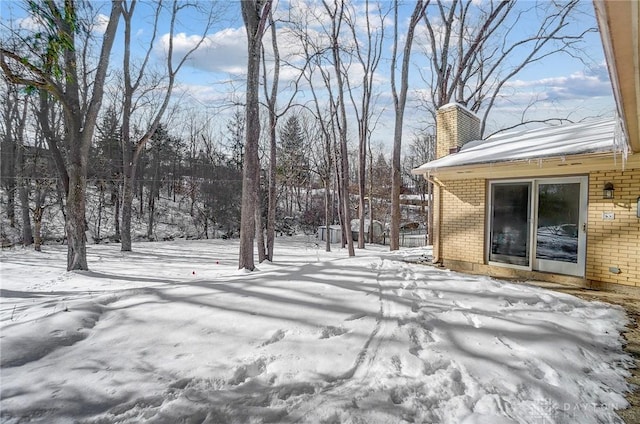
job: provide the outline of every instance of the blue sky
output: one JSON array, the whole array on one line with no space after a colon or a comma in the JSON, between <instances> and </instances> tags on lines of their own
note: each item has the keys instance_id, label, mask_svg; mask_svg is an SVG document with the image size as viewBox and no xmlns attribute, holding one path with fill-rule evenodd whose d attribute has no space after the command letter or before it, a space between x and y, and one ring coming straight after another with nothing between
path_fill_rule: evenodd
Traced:
<instances>
[{"instance_id":1,"label":"blue sky","mask_svg":"<svg viewBox=\"0 0 640 424\"><path fill-rule=\"evenodd\" d=\"M579 120L592 116L613 116L614 104L599 34L589 32L582 41L583 57L579 60L568 55L554 55L522 71L504 87L504 97L496 107L488 119L489 132L512 125L520 120L525 109L529 119L540 119L559 116ZM178 76L177 99L186 110L196 110L201 114L214 116L219 128L223 128L231 112L230 105L243 99L243 79L246 62L246 39L238 1L203 2L204 7L213 7L220 14L207 34L207 40ZM405 136L403 144L407 146L414 132L429 125L429 118L417 99L426 86L420 75L428 75L430 65L423 53L424 41L420 28L417 35L412 56L410 96L405 117ZM381 117L372 138L373 144L383 146L384 151L390 149L393 120L389 82L389 65L387 59L383 59L378 70L376 91L378 95L377 109ZM204 24L202 11L190 10L180 16L174 41L177 52L185 52L200 38ZM134 56L140 57L149 41L152 31L152 11L141 3L134 24ZM276 9L278 16L287 18L289 3L297 6L310 13L319 10L320 3L310 0L281 0ZM584 1L579 5L580 13L570 25L587 27L596 26L591 1ZM0 4L0 15L4 22L25 17L19 2L2 0ZM153 54L153 65L160 67L163 62L162 44L167 42L168 18L161 19L160 33ZM517 37L540 26L534 16L519 22L512 31L512 36ZM280 31L282 55L296 53L295 42ZM117 40L111 65L118 68L122 47L122 40ZM296 75L293 69L286 69L282 72L283 84ZM402 26L413 6L410 1L403 9ZM518 2L518 8L527 9L534 4L527 0ZM391 37L392 23L389 17L385 22L386 34ZM362 2L352 3L355 13L362 13ZM95 8L102 7L107 15L108 3L93 2ZM385 44L385 57L390 57L390 46ZM537 102L535 108L527 108L534 98ZM356 139L355 124L351 136ZM356 69L352 75L359 75Z\"/></svg>"}]
</instances>

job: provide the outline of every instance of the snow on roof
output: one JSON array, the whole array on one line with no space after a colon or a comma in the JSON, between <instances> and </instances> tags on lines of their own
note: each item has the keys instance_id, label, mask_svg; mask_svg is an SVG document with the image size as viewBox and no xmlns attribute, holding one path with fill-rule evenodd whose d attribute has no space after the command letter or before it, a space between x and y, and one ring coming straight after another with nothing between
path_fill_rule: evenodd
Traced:
<instances>
[{"instance_id":1,"label":"snow on roof","mask_svg":"<svg viewBox=\"0 0 640 424\"><path fill-rule=\"evenodd\" d=\"M450 102L437 109L442 110L443 110L456 107L463 109L468 113L476 117L478 117L477 113L472 111L465 106L464 104L456 102Z\"/></svg>"},{"instance_id":2,"label":"snow on roof","mask_svg":"<svg viewBox=\"0 0 640 424\"><path fill-rule=\"evenodd\" d=\"M518 161L590 153L613 152L616 146L616 138L620 136L617 128L618 122L614 119L602 120L522 131L515 131L497 134L485 140L472 141L464 145L459 152L427 163L415 169L414 173L418 174L434 169L468 165Z\"/></svg>"}]
</instances>

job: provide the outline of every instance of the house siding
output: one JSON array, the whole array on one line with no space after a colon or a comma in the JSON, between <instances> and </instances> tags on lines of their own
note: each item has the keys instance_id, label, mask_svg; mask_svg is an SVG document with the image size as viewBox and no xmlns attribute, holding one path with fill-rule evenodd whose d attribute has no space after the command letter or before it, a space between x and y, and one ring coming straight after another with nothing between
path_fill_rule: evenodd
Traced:
<instances>
[{"instance_id":1,"label":"house siding","mask_svg":"<svg viewBox=\"0 0 640 424\"><path fill-rule=\"evenodd\" d=\"M485 207L485 180L481 179L473 180L458 180L444 182L445 186L441 199L444 213L441 219L441 231L442 253L443 258L450 260L477 263L483 263L484 259Z\"/></svg>"},{"instance_id":2,"label":"house siding","mask_svg":"<svg viewBox=\"0 0 640 424\"><path fill-rule=\"evenodd\" d=\"M612 284L617 284L640 287L640 219L636 215L637 199L640 194L640 168L623 171L614 171L594 172L589 174L589 198L587 244L586 277L591 285ZM614 199L602 199L603 186L607 182L613 183L615 190ZM603 213L614 213L614 219L605 221ZM610 268L619 268L619 273L611 272Z\"/></svg>"},{"instance_id":3,"label":"house siding","mask_svg":"<svg viewBox=\"0 0 640 424\"><path fill-rule=\"evenodd\" d=\"M611 284L635 287L640 287L640 218L636 217L636 200L640 193L640 168L623 171L603 171L589 173L589 190L587 224L587 246L585 278L532 271L526 271L500 266L488 265L485 259L486 215L486 195L487 179L444 180L438 198L442 213L438 220L440 231L438 240L441 263L450 269L502 277L531 279L578 284L591 287L605 287ZM611 200L602 199L602 190L605 182L612 182L615 188L615 198ZM614 220L605 220L602 214L606 212L613 212ZM611 273L610 268L619 268L621 273Z\"/></svg>"}]
</instances>

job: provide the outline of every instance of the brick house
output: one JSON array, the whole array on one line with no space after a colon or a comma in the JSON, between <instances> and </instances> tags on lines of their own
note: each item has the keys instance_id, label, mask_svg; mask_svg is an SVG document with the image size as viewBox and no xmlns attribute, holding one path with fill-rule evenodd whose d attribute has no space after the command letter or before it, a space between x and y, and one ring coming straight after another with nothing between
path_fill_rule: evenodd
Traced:
<instances>
[{"instance_id":1,"label":"brick house","mask_svg":"<svg viewBox=\"0 0 640 424\"><path fill-rule=\"evenodd\" d=\"M452 269L501 277L521 278L570 283L590 287L621 286L640 288L640 79L638 21L638 4L634 2L610 2L595 0L595 6L620 118L503 134L479 140L479 118L459 104L443 105L436 116L437 158L411 171L434 182L434 261Z\"/></svg>"}]
</instances>

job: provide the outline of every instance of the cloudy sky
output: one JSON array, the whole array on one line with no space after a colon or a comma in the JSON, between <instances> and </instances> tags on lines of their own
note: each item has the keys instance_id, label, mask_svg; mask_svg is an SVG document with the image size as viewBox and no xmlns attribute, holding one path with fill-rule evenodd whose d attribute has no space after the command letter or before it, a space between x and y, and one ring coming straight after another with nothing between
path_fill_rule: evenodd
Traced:
<instances>
[{"instance_id":1,"label":"cloudy sky","mask_svg":"<svg viewBox=\"0 0 640 424\"><path fill-rule=\"evenodd\" d=\"M580 57L564 54L551 55L519 72L502 88L502 94L488 118L487 134L523 121L562 117L577 121L594 116L613 116L614 106L611 88L598 33L589 32L579 43ZM228 120L232 104L243 101L246 63L246 38L238 1L202 2L200 9L184 9L176 22L173 44L177 56L186 53L198 42L204 33L206 38L200 48L192 55L178 75L177 100L188 109L215 116L220 121ZM415 131L429 127L430 119L420 100L427 90L431 66L426 53L425 26L421 25L417 31L412 55L411 82L405 122L405 147ZM372 138L373 145L390 146L393 129L392 101L389 74L393 28L393 19L390 13L381 23L379 18L371 20L375 28L385 27L387 39L382 49L382 58L375 78L376 113L380 118ZM307 34L322 39L322 24L326 22L327 14L320 2L312 0L280 0L276 7L276 16L284 21L303 16L313 22L307 28ZM141 60L153 34L153 14L148 5L140 4L134 20L133 51ZM527 12L526 19L511 22L512 26L505 36L513 39L525 37L540 26L540 14L532 13L533 1L518 2L519 12ZM286 25L280 24L278 34L280 53L283 58L299 65L295 58L301 51L299 41L285 29ZM162 66L164 53L170 40L168 14L160 20L160 33L155 39L151 62L158 67ZM567 25L575 33L596 26L591 2L580 2L578 12ZM1 1L0 15L5 23L9 16L20 19L19 2ZM349 6L357 28L363 29L364 2L350 2ZM298 72L294 67L284 67L281 72L281 88L296 79ZM404 33L408 17L412 9L412 1L401 9L400 34ZM117 40L111 65L116 67L122 52L122 40ZM205 10L212 10L215 15L210 28L205 31L206 15ZM348 73L355 82L363 72L353 65ZM299 95L300 102L308 101L311 96L303 90ZM288 95L284 87L279 95L284 103ZM350 34L344 30L344 42L349 44ZM389 10L390 2L380 4L385 11ZM271 36L267 34L266 41L270 44ZM352 139L357 134L354 124ZM103 2L105 15L108 4ZM481 6L486 1L476 0Z\"/></svg>"}]
</instances>

